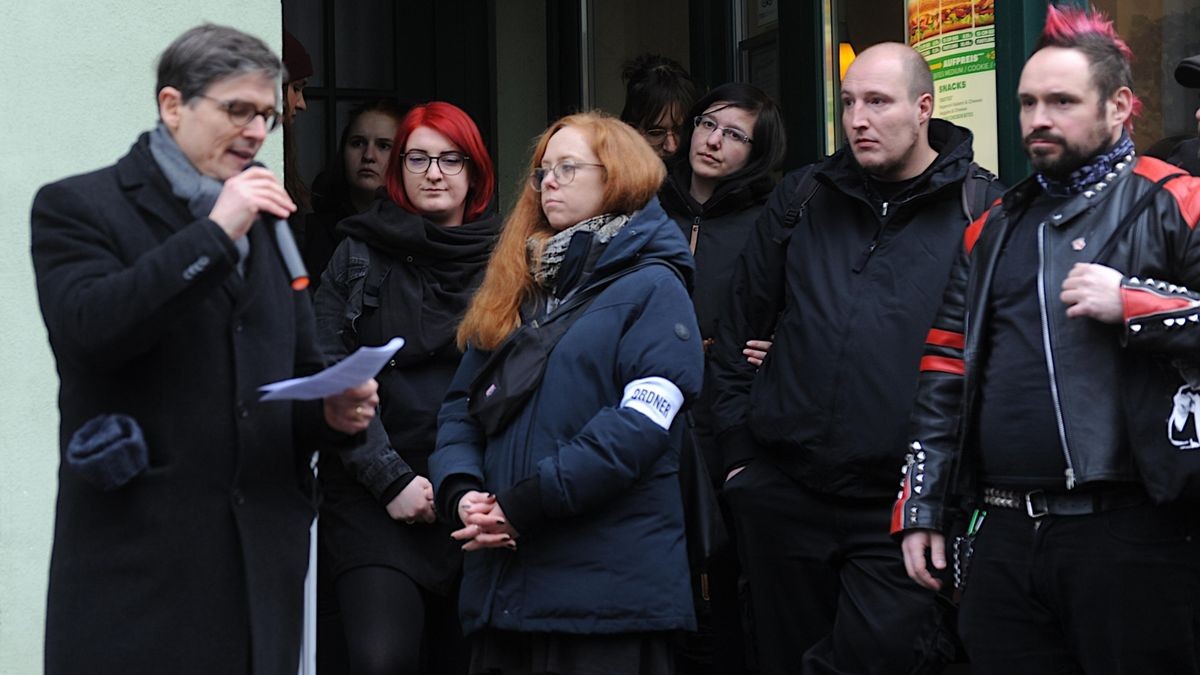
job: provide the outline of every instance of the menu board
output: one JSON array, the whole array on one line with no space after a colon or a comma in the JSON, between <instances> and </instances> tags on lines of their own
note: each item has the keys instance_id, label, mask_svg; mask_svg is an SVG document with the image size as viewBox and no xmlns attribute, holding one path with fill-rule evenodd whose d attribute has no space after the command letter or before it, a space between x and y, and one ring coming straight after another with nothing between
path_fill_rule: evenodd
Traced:
<instances>
[{"instance_id":1,"label":"menu board","mask_svg":"<svg viewBox=\"0 0 1200 675\"><path fill-rule=\"evenodd\" d=\"M970 129L974 135L975 162L994 172L998 170L998 150L996 101L995 0L907 0L907 40L928 62L934 78L935 116Z\"/></svg>"}]
</instances>

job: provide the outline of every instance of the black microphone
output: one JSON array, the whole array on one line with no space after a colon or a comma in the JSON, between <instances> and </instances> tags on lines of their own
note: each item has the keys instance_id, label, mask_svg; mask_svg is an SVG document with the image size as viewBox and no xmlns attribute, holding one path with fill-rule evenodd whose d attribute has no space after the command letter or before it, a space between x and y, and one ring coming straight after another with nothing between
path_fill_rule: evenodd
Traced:
<instances>
[{"instance_id":1,"label":"black microphone","mask_svg":"<svg viewBox=\"0 0 1200 675\"><path fill-rule=\"evenodd\" d=\"M298 291L306 289L309 284L309 276L286 219L279 218L274 221L273 227L278 250L290 279L291 289ZM266 168L264 164L258 161L252 161L244 168L259 167Z\"/></svg>"}]
</instances>

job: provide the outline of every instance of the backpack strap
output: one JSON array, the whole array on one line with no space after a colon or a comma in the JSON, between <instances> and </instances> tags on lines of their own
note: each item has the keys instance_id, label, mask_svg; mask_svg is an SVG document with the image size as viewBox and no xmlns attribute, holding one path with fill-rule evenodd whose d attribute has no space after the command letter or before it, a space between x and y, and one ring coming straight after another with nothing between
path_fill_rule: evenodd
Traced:
<instances>
[{"instance_id":1,"label":"backpack strap","mask_svg":"<svg viewBox=\"0 0 1200 675\"><path fill-rule=\"evenodd\" d=\"M390 270L390 265L382 266L382 269L371 250L364 242L356 238L348 237L349 245L349 251L351 258L358 258L367 260L367 269L363 278L362 311L379 309L380 304L380 294L383 283Z\"/></svg>"},{"instance_id":2,"label":"backpack strap","mask_svg":"<svg viewBox=\"0 0 1200 675\"><path fill-rule=\"evenodd\" d=\"M808 166L804 175L797 184L792 194L783 218L783 227L791 229L801 219L808 203L819 189L820 184L815 177L816 164Z\"/></svg>"},{"instance_id":3,"label":"backpack strap","mask_svg":"<svg viewBox=\"0 0 1200 675\"><path fill-rule=\"evenodd\" d=\"M962 181L961 196L961 203L964 216L969 224L978 219L988 207L986 184L997 180L996 176L972 161L969 166L966 178ZM986 185L980 185L978 181L983 181Z\"/></svg>"},{"instance_id":4,"label":"backpack strap","mask_svg":"<svg viewBox=\"0 0 1200 675\"><path fill-rule=\"evenodd\" d=\"M1175 173L1164 177L1151 185L1147 191L1133 205L1118 224L1101 249L1092 260L1093 263L1101 264L1123 238L1125 234L1133 223L1141 214L1147 208L1152 204L1158 192L1162 190L1167 183L1179 177L1189 175L1185 173Z\"/></svg>"}]
</instances>

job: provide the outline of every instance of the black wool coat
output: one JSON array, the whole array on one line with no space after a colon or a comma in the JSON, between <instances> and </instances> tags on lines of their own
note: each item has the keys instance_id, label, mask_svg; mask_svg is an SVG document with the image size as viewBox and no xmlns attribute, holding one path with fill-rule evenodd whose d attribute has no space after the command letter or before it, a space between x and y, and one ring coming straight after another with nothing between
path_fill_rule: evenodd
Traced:
<instances>
[{"instance_id":1,"label":"black wool coat","mask_svg":"<svg viewBox=\"0 0 1200 675\"><path fill-rule=\"evenodd\" d=\"M32 216L32 253L41 308L60 377L60 447L64 453L73 432L99 413L125 413L140 423L149 451L149 468L123 487L106 493L94 487L61 461L48 599L45 654L46 673L295 673L297 668L302 621L303 584L313 507L300 483L308 446L344 439L325 426L318 403L257 402L259 385L317 370L322 363L314 342L312 312L307 294L291 291L269 228L254 226L244 278L236 270L236 247L211 219L192 217L154 163L145 134L116 165L42 187L34 201Z\"/></svg>"}]
</instances>

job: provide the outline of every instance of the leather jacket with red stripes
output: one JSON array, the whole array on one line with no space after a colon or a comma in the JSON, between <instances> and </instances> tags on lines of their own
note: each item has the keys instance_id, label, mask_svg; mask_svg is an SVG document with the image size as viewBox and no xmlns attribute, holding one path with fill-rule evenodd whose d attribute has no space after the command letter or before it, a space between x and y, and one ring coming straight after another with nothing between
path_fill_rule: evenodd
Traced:
<instances>
[{"instance_id":1,"label":"leather jacket with red stripes","mask_svg":"<svg viewBox=\"0 0 1200 675\"><path fill-rule=\"evenodd\" d=\"M1200 289L1200 236L1193 231L1200 214L1200 179L1180 177L1166 183L1127 227L1114 234L1123 218L1158 181L1180 170L1155 159L1129 157L1099 182L1054 210L1038 227L1039 257L1038 281L1041 327L1060 442L1067 468L1062 480L1065 491L1096 481L1144 481L1130 448L1167 434L1173 393L1181 391L1180 360L1200 355L1200 294L1190 288ZM1042 188L1032 177L1016 185L968 229L935 323L928 335L911 423L911 440L892 521L892 533L914 528L943 530L952 509L976 496L978 394L985 363L991 282L1002 245L1012 224L1008 214L1020 214ZM1064 280L1075 263L1103 263L1123 273L1124 324L1105 324L1089 318L1068 318L1059 294ZM1104 248L1105 260L1092 260Z\"/></svg>"}]
</instances>

